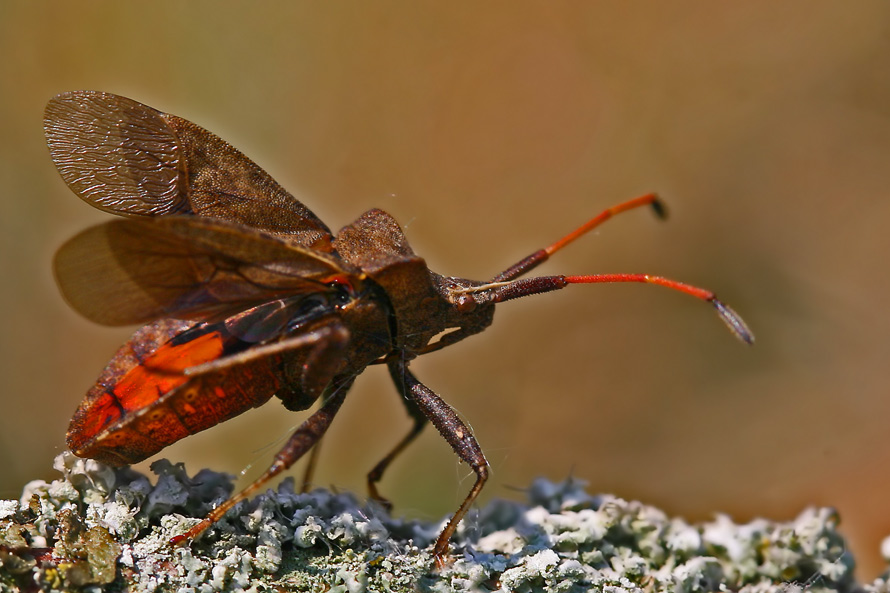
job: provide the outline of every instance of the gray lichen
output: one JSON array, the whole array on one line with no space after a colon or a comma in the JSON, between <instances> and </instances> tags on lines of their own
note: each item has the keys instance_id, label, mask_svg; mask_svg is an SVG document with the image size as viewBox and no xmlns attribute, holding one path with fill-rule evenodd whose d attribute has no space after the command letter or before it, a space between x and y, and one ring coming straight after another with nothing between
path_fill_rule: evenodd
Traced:
<instances>
[{"instance_id":1,"label":"gray lichen","mask_svg":"<svg viewBox=\"0 0 890 593\"><path fill-rule=\"evenodd\" d=\"M295 492L292 481L240 505L191 546L174 548L167 543L231 493L232 477L206 470L189 477L181 466L162 460L152 464L155 482L131 470L111 468L62 453L54 464L63 477L50 483L36 481L27 485L20 501L0 501L0 590L175 591L181 593L227 591L553 591L652 592L689 593L717 591L782 592L797 590L890 592L886 577L865 586L853 580L853 562L837 529L838 517L832 509L808 509L792 522L778 523L760 520L738 526L725 516L695 526L638 502L587 494L576 479L555 484L539 478L527 489L528 503L493 501L459 527L451 563L437 571L428 548L443 525L393 518L375 503L361 505L353 496L320 490L305 494Z\"/></svg>"}]
</instances>

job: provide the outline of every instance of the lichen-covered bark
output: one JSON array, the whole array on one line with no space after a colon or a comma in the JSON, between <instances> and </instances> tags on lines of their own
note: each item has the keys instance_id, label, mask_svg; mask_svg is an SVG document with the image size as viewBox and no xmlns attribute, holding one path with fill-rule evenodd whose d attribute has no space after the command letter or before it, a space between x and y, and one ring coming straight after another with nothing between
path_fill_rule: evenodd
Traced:
<instances>
[{"instance_id":1,"label":"lichen-covered bark","mask_svg":"<svg viewBox=\"0 0 890 593\"><path fill-rule=\"evenodd\" d=\"M204 470L188 477L182 467L163 460L152 465L156 481L127 469L116 470L63 453L55 461L63 477L50 483L36 481L27 485L20 501L0 501L0 591L175 591L179 592L248 591L577 591L702 593L715 591L784 592L795 589L890 592L884 578L863 586L853 581L853 562L837 529L838 518L831 509L808 509L789 524L759 520L738 526L725 516L694 526L643 504L605 495L589 496L577 480L555 484L539 479L528 489L528 503L494 501L463 522L458 530L451 563L437 572L429 549L442 525L392 518L376 504L360 505L353 496L320 490L298 495L288 479L276 490L239 505L197 542L175 549L167 543L231 493L232 477Z\"/></svg>"}]
</instances>

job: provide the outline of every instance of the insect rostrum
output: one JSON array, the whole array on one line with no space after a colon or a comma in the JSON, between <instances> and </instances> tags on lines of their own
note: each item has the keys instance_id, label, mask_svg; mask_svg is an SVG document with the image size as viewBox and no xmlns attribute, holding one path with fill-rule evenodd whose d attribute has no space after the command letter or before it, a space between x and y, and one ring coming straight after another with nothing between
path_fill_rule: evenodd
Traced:
<instances>
[{"instance_id":1,"label":"insect rostrum","mask_svg":"<svg viewBox=\"0 0 890 593\"><path fill-rule=\"evenodd\" d=\"M412 359L481 332L491 323L496 303L581 283L644 282L673 288L711 303L738 339L754 341L741 319L709 291L656 276L629 274L520 278L557 251L617 213L647 205L663 216L662 205L652 193L608 209L547 248L542 248L485 282L436 275L412 249L397 222L387 213L372 208L335 235L314 214L235 148L195 124L118 95L80 90L55 96L46 107L45 129L51 156L65 182L79 197L98 208L121 217L83 231L62 246L55 257L55 273L63 295L76 310L96 322L109 325L146 324L115 355L73 416L66 439L74 454L117 465L139 462L174 442L262 404L276 395L289 410L306 410L319 399L322 405L297 429L263 475L174 541L193 539L231 508L308 452L326 431L354 380L368 365L385 363L414 423L409 432L367 476L371 496L383 501L375 487L391 461L430 421L477 477L467 497L438 538L433 553L441 563L451 537L488 477L488 465L470 429L444 400L418 380L408 368Z\"/></svg>"}]
</instances>

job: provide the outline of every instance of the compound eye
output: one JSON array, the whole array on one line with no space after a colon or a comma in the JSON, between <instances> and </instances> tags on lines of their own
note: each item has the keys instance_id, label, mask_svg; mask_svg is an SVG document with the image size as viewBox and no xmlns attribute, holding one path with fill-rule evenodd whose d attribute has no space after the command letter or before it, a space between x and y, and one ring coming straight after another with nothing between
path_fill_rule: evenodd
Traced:
<instances>
[{"instance_id":1,"label":"compound eye","mask_svg":"<svg viewBox=\"0 0 890 593\"><path fill-rule=\"evenodd\" d=\"M457 310L462 313L468 313L472 311L476 308L477 304L476 300L472 296L468 294L464 294L456 297L455 303Z\"/></svg>"}]
</instances>

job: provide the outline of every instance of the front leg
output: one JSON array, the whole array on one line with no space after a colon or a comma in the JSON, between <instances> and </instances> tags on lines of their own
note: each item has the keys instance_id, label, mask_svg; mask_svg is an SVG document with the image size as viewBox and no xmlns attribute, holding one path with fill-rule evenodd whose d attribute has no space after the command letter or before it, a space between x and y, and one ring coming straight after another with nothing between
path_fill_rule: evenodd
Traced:
<instances>
[{"instance_id":1,"label":"front leg","mask_svg":"<svg viewBox=\"0 0 890 593\"><path fill-rule=\"evenodd\" d=\"M421 383L416 378L407 368L407 362L396 356L386 361L397 388L403 396L413 402L451 446L457 455L473 469L477 478L466 498L446 525L435 544L433 553L438 566L443 566L449 542L457 526L479 494L489 475L489 467L482 451L471 430L460 418L452 407L430 389Z\"/></svg>"}]
</instances>

